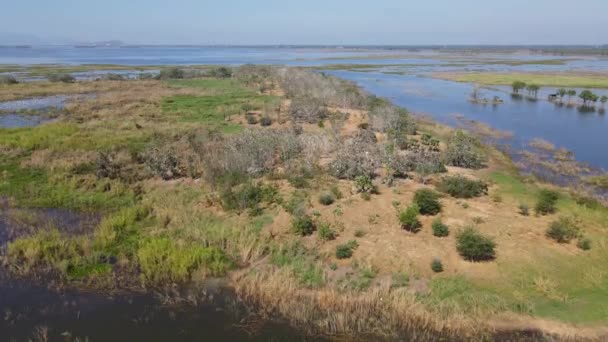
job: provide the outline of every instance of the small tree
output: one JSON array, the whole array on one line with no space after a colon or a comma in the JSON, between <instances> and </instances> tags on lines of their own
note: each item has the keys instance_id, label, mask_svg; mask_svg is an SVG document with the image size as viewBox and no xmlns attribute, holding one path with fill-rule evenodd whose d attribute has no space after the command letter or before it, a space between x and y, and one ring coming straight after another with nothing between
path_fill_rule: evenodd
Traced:
<instances>
[{"instance_id":1,"label":"small tree","mask_svg":"<svg viewBox=\"0 0 608 342\"><path fill-rule=\"evenodd\" d=\"M583 90L579 95L579 99L580 97L583 101L583 105L586 106L587 106L588 102L593 101L594 98L597 98L597 95L593 94L590 90Z\"/></svg>"},{"instance_id":2,"label":"small tree","mask_svg":"<svg viewBox=\"0 0 608 342\"><path fill-rule=\"evenodd\" d=\"M604 107L606 103L607 101L608 103L608 96L604 95L602 97L601 95L600 101L602 105L602 107Z\"/></svg>"},{"instance_id":3,"label":"small tree","mask_svg":"<svg viewBox=\"0 0 608 342\"><path fill-rule=\"evenodd\" d=\"M415 233L421 230L420 229L422 225L418 218L420 212L420 208L415 204L413 204L399 214L399 220L403 229Z\"/></svg>"},{"instance_id":4,"label":"small tree","mask_svg":"<svg viewBox=\"0 0 608 342\"><path fill-rule=\"evenodd\" d=\"M514 94L518 95L520 90L525 88L527 84L521 81L514 81L512 84L513 94Z\"/></svg>"},{"instance_id":5,"label":"small tree","mask_svg":"<svg viewBox=\"0 0 608 342\"><path fill-rule=\"evenodd\" d=\"M563 102L563 97L567 94L567 90L565 88L561 88L557 90L557 94L558 94L560 98L560 102Z\"/></svg>"},{"instance_id":6,"label":"small tree","mask_svg":"<svg viewBox=\"0 0 608 342\"><path fill-rule=\"evenodd\" d=\"M559 198L559 193L555 191L546 189L542 189L538 194L538 199L535 208L536 213L540 215L545 215L554 213L557 209L556 208L556 204Z\"/></svg>"},{"instance_id":7,"label":"small tree","mask_svg":"<svg viewBox=\"0 0 608 342\"><path fill-rule=\"evenodd\" d=\"M568 101L571 102L571 98L574 96L576 96L577 92L577 91L573 89L569 89L568 91L567 89Z\"/></svg>"},{"instance_id":8,"label":"small tree","mask_svg":"<svg viewBox=\"0 0 608 342\"><path fill-rule=\"evenodd\" d=\"M526 87L526 88L528 92L528 95L536 99L538 95L538 92L540 88L538 85L531 84Z\"/></svg>"}]
</instances>

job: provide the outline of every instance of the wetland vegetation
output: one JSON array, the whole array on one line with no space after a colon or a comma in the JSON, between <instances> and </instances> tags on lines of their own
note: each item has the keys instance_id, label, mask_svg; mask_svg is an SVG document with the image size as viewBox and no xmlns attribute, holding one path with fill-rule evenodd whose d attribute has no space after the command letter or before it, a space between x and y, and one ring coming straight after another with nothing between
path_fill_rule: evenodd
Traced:
<instances>
[{"instance_id":1,"label":"wetland vegetation","mask_svg":"<svg viewBox=\"0 0 608 342\"><path fill-rule=\"evenodd\" d=\"M311 335L434 340L438 338L605 338L608 273L602 266L608 258L608 209L581 189L558 187L519 172L512 160L475 133L453 129L416 116L382 98L369 95L350 82L302 68L246 65L240 67L162 68L157 79L110 79L80 82L45 82L0 85L0 99L4 101L63 94L96 94L68 101L51 122L25 128L0 128L0 192L16 230L2 250L3 271L14 277L81 290L144 292L196 286L220 277L261 318L281 319ZM59 208L100 216L86 231L71 232L60 224L40 226L27 219L28 213L45 208ZM516 80L545 86L543 80L513 77L506 85Z\"/></svg>"}]
</instances>

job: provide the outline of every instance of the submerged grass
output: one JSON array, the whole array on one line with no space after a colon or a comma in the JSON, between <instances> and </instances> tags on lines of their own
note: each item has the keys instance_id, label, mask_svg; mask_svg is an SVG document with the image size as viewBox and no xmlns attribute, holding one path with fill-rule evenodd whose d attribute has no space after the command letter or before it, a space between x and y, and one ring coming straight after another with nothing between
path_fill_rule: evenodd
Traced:
<instances>
[{"instance_id":1,"label":"submerged grass","mask_svg":"<svg viewBox=\"0 0 608 342\"><path fill-rule=\"evenodd\" d=\"M471 72L469 73L437 73L433 75L434 77L448 80L489 85L510 85L516 81L521 81L530 84L536 84L542 86L567 87L580 88L608 88L608 79L605 75L599 74L561 73L503 73L481 72Z\"/></svg>"}]
</instances>

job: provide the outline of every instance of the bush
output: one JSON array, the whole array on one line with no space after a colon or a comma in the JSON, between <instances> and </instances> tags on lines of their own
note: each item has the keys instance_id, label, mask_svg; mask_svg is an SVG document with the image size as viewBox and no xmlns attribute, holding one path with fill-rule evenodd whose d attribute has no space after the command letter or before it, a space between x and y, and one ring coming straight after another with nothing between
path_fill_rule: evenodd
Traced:
<instances>
[{"instance_id":1,"label":"bush","mask_svg":"<svg viewBox=\"0 0 608 342\"><path fill-rule=\"evenodd\" d=\"M495 257L495 244L493 240L480 234L478 231L471 227L468 227L457 235L457 249L459 253L465 260L472 261L482 261L493 260Z\"/></svg>"},{"instance_id":2,"label":"bush","mask_svg":"<svg viewBox=\"0 0 608 342\"><path fill-rule=\"evenodd\" d=\"M354 181L354 183L355 189L357 193L370 193L374 190L374 186L370 177L365 175L360 175L362 176L357 176Z\"/></svg>"},{"instance_id":3,"label":"bush","mask_svg":"<svg viewBox=\"0 0 608 342\"><path fill-rule=\"evenodd\" d=\"M551 223L549 227L546 232L547 237L554 240L559 243L569 243L573 239L577 238L580 233L580 229L575 219L568 217L560 217L559 219Z\"/></svg>"},{"instance_id":4,"label":"bush","mask_svg":"<svg viewBox=\"0 0 608 342\"><path fill-rule=\"evenodd\" d=\"M334 203L335 202L335 198L334 197L331 193L324 193L319 196L319 203L321 203L323 205L328 206Z\"/></svg>"},{"instance_id":5,"label":"bush","mask_svg":"<svg viewBox=\"0 0 608 342\"><path fill-rule=\"evenodd\" d=\"M432 226L433 235L437 237L447 237L449 234L449 230L448 226L443 223L441 219L442 218L438 218L433 221Z\"/></svg>"},{"instance_id":6,"label":"bush","mask_svg":"<svg viewBox=\"0 0 608 342\"><path fill-rule=\"evenodd\" d=\"M302 215L297 217L292 220L292 230L297 234L303 236L311 235L315 231L315 226L314 222L310 216L306 215Z\"/></svg>"},{"instance_id":7,"label":"bush","mask_svg":"<svg viewBox=\"0 0 608 342\"><path fill-rule=\"evenodd\" d=\"M277 189L272 186L263 185L253 182L249 182L235 188L229 187L220 194L221 203L223 208L226 210L235 210L240 212L248 210L252 213L260 213L259 205L264 202L269 203L275 202L277 194Z\"/></svg>"},{"instance_id":8,"label":"bush","mask_svg":"<svg viewBox=\"0 0 608 342\"><path fill-rule=\"evenodd\" d=\"M542 189L539 193L537 202L535 208L536 213L541 215L545 215L553 213L557 210L555 206L559 197L559 193L555 191L546 189Z\"/></svg>"},{"instance_id":9,"label":"bush","mask_svg":"<svg viewBox=\"0 0 608 342\"><path fill-rule=\"evenodd\" d=\"M420 214L425 215L435 215L440 212L442 207L439 201L439 194L429 189L421 189L417 190L414 196L414 203L418 206L420 210Z\"/></svg>"},{"instance_id":10,"label":"bush","mask_svg":"<svg viewBox=\"0 0 608 342\"><path fill-rule=\"evenodd\" d=\"M287 178L287 179L290 185L298 189L307 188L309 185L307 178L303 175L292 175Z\"/></svg>"},{"instance_id":11,"label":"bush","mask_svg":"<svg viewBox=\"0 0 608 342\"><path fill-rule=\"evenodd\" d=\"M161 70L159 76L160 79L183 79L185 76L185 71L177 67L172 67L170 68L166 68Z\"/></svg>"},{"instance_id":12,"label":"bush","mask_svg":"<svg viewBox=\"0 0 608 342\"><path fill-rule=\"evenodd\" d=\"M354 251L358 246L358 244L356 240L352 240L345 244L339 245L336 248L336 257L339 259L346 259L352 257Z\"/></svg>"},{"instance_id":13,"label":"bush","mask_svg":"<svg viewBox=\"0 0 608 342\"><path fill-rule=\"evenodd\" d=\"M75 78L71 75L69 74L52 74L48 76L48 80L51 82L55 82L56 83L60 82L67 83L71 83L75 82Z\"/></svg>"},{"instance_id":14,"label":"bush","mask_svg":"<svg viewBox=\"0 0 608 342\"><path fill-rule=\"evenodd\" d=\"M14 76L10 75L0 75L0 85L10 85L17 84L19 83Z\"/></svg>"},{"instance_id":15,"label":"bush","mask_svg":"<svg viewBox=\"0 0 608 342\"><path fill-rule=\"evenodd\" d=\"M228 78L232 77L232 70L228 68L224 67L219 67L212 69L208 72L209 76L219 78Z\"/></svg>"},{"instance_id":16,"label":"bush","mask_svg":"<svg viewBox=\"0 0 608 342\"><path fill-rule=\"evenodd\" d=\"M359 176L366 176L370 178L374 177L376 169L381 166L381 154L377 144L375 134L370 130L359 130L352 138L347 140L343 147L337 152L337 156L334 161L330 164L330 171L335 177L343 179L354 179Z\"/></svg>"},{"instance_id":17,"label":"bush","mask_svg":"<svg viewBox=\"0 0 608 342\"><path fill-rule=\"evenodd\" d=\"M257 118L253 115L246 115L246 119L248 124L253 125L257 124L258 122Z\"/></svg>"},{"instance_id":18,"label":"bush","mask_svg":"<svg viewBox=\"0 0 608 342\"><path fill-rule=\"evenodd\" d=\"M447 193L453 197L458 198L463 198L467 199L469 198L478 197L482 195L487 194L488 188L487 184L482 181L475 180L471 180L461 175L451 176L443 178L437 187L439 191Z\"/></svg>"},{"instance_id":19,"label":"bush","mask_svg":"<svg viewBox=\"0 0 608 342\"><path fill-rule=\"evenodd\" d=\"M431 270L432 268L433 272L438 273L443 272L443 267L442 262L438 259L434 259L431 263Z\"/></svg>"},{"instance_id":20,"label":"bush","mask_svg":"<svg viewBox=\"0 0 608 342\"><path fill-rule=\"evenodd\" d=\"M334 196L337 199L341 199L343 198L343 194L337 186L332 186L332 189L331 187L330 191Z\"/></svg>"},{"instance_id":21,"label":"bush","mask_svg":"<svg viewBox=\"0 0 608 342\"><path fill-rule=\"evenodd\" d=\"M272 119L270 117L266 116L265 116L260 119L260 125L265 127L273 125L272 124Z\"/></svg>"},{"instance_id":22,"label":"bush","mask_svg":"<svg viewBox=\"0 0 608 342\"><path fill-rule=\"evenodd\" d=\"M448 146L445 154L446 162L449 165L466 168L475 169L479 169L485 167L486 159L481 143L475 138L461 131L456 131L451 137L448 142Z\"/></svg>"},{"instance_id":23,"label":"bush","mask_svg":"<svg viewBox=\"0 0 608 342\"><path fill-rule=\"evenodd\" d=\"M336 230L332 229L331 225L327 223L324 223L319 226L318 230L319 238L324 241L328 241L333 240L335 239L337 235Z\"/></svg>"},{"instance_id":24,"label":"bush","mask_svg":"<svg viewBox=\"0 0 608 342\"><path fill-rule=\"evenodd\" d=\"M529 216L529 208L527 204L520 204L518 208L519 208L519 214L523 216Z\"/></svg>"},{"instance_id":25,"label":"bush","mask_svg":"<svg viewBox=\"0 0 608 342\"><path fill-rule=\"evenodd\" d=\"M182 164L182 160L178 155L178 150L169 144L156 144L150 146L139 156L146 166L149 172L166 180L168 180L182 177L187 175L187 166Z\"/></svg>"},{"instance_id":26,"label":"bush","mask_svg":"<svg viewBox=\"0 0 608 342\"><path fill-rule=\"evenodd\" d=\"M577 243L577 247L582 250L587 251L591 249L591 240L588 238L580 238Z\"/></svg>"},{"instance_id":27,"label":"bush","mask_svg":"<svg viewBox=\"0 0 608 342\"><path fill-rule=\"evenodd\" d=\"M401 223L402 229L404 229L411 232L416 233L420 230L422 226L420 220L419 222L418 216L420 212L420 208L415 204L413 204L399 214L399 222Z\"/></svg>"},{"instance_id":28,"label":"bush","mask_svg":"<svg viewBox=\"0 0 608 342\"><path fill-rule=\"evenodd\" d=\"M103 81L104 80L111 81L123 81L126 79L125 76L118 74L113 73L109 73L102 76Z\"/></svg>"}]
</instances>

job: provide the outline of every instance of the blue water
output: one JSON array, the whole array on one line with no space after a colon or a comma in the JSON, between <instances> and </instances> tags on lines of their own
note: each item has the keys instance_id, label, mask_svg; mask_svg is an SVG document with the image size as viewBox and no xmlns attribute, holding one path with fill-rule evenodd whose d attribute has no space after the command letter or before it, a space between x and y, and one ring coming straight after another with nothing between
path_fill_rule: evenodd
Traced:
<instances>
[{"instance_id":1,"label":"blue water","mask_svg":"<svg viewBox=\"0 0 608 342\"><path fill-rule=\"evenodd\" d=\"M388 98L398 105L403 106L414 112L426 114L442 122L452 125L457 125L456 113L469 119L479 121L499 130L512 132L514 147L522 147L533 138L541 138L573 152L578 160L589 163L597 167L608 169L608 153L601 147L608 146L608 119L601 111L586 113L582 113L575 107L559 106L546 100L545 96L551 88L539 93L539 101L529 101L525 99L515 100L510 97L509 92L505 87L495 87L498 90L480 89L481 94L490 99L496 95L502 98L506 103L494 106L475 104L467 100L473 89L474 85L409 75L390 75L379 73L362 73L346 71L330 71L330 73L342 78L354 81L370 93ZM599 94L608 94L608 90L594 90Z\"/></svg>"}]
</instances>

